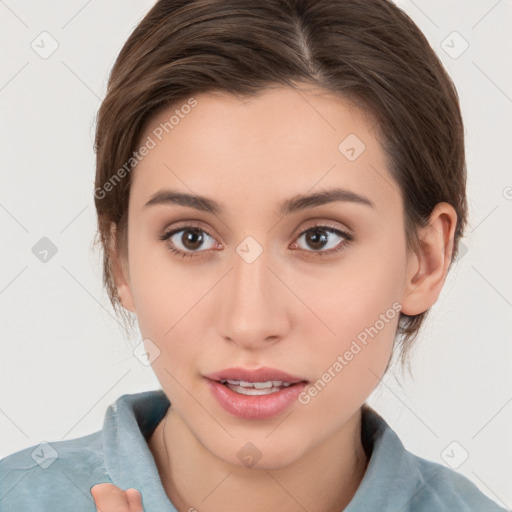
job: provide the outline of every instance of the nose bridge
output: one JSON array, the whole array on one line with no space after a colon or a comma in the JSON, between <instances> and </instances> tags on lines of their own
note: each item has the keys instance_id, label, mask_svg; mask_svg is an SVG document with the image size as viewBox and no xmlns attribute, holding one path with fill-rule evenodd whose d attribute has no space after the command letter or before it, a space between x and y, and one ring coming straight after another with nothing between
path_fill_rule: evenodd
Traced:
<instances>
[{"instance_id":1,"label":"nose bridge","mask_svg":"<svg viewBox=\"0 0 512 512\"><path fill-rule=\"evenodd\" d=\"M227 281L222 295L226 298L222 302L219 323L220 334L226 339L249 348L256 348L261 344L276 340L283 336L286 325L283 303L279 298L278 284L274 274L266 267L270 264L268 254L253 237L248 237L236 247L236 251L233 255L233 268Z\"/></svg>"}]
</instances>

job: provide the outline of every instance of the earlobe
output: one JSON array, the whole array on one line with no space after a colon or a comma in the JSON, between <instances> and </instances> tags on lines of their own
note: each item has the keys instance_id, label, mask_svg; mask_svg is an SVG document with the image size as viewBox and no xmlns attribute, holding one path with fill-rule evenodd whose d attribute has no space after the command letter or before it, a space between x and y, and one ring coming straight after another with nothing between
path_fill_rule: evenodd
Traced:
<instances>
[{"instance_id":1,"label":"earlobe","mask_svg":"<svg viewBox=\"0 0 512 512\"><path fill-rule=\"evenodd\" d=\"M437 301L445 281L450 264L453 251L454 236L457 219L457 214L452 206L445 202L437 204L432 213L426 226L418 229L419 247L410 256L407 268L406 285L402 302L402 313L409 315L419 315L428 309Z\"/></svg>"}]
</instances>

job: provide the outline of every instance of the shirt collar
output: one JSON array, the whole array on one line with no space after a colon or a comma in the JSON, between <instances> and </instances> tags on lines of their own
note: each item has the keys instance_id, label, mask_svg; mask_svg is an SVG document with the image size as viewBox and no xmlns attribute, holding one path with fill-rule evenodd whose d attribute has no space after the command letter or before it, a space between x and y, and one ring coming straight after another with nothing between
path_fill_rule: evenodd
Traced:
<instances>
[{"instance_id":1,"label":"shirt collar","mask_svg":"<svg viewBox=\"0 0 512 512\"><path fill-rule=\"evenodd\" d=\"M102 434L106 470L115 485L123 489L132 487L140 490L143 495L144 503L148 510L158 510L162 512L178 512L169 500L161 483L157 467L147 444L149 437L165 414L170 404L169 400L162 389L140 393L123 395L107 409ZM413 497L421 479L418 468L414 463L414 456L407 451L397 436L381 416L365 404L362 409L362 422L361 439L369 460L365 474L353 498L343 512L359 512L370 510L378 510L382 512L394 512L407 509L408 503Z\"/></svg>"},{"instance_id":2,"label":"shirt collar","mask_svg":"<svg viewBox=\"0 0 512 512\"><path fill-rule=\"evenodd\" d=\"M135 488L141 492L146 510L157 510L161 512L178 512L167 497L160 479L157 467L152 454L147 444L147 440L165 414L170 404L168 399L163 390L157 390L133 394L127 394L120 397L107 410L103 426L102 437L106 470L114 484L122 489Z\"/></svg>"},{"instance_id":3,"label":"shirt collar","mask_svg":"<svg viewBox=\"0 0 512 512\"><path fill-rule=\"evenodd\" d=\"M378 413L365 404L362 409L362 427L361 438L369 459L368 465L363 478L355 494L344 512L360 512L368 510L379 510L379 512L394 512L408 510L409 505L417 492L422 477L415 461L416 457L407 451L396 434Z\"/></svg>"}]
</instances>

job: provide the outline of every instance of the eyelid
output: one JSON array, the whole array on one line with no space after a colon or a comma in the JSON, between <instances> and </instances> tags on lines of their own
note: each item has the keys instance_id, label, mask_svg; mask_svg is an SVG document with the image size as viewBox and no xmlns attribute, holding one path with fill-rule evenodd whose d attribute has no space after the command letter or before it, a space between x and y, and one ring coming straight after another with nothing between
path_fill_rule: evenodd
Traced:
<instances>
[{"instance_id":1,"label":"eyelid","mask_svg":"<svg viewBox=\"0 0 512 512\"><path fill-rule=\"evenodd\" d=\"M195 228L205 233L212 238L215 238L204 226L201 221L193 220L189 220L187 221L182 221L172 225L172 228L164 228L163 234L160 238L166 237L170 234L189 228Z\"/></svg>"},{"instance_id":2,"label":"eyelid","mask_svg":"<svg viewBox=\"0 0 512 512\"><path fill-rule=\"evenodd\" d=\"M338 225L329 221L325 221L320 219L316 219L312 221L308 221L305 226L303 224L296 237L300 236L311 229L318 228L330 228L343 234L348 238L352 239L355 236L350 228L343 226Z\"/></svg>"}]
</instances>

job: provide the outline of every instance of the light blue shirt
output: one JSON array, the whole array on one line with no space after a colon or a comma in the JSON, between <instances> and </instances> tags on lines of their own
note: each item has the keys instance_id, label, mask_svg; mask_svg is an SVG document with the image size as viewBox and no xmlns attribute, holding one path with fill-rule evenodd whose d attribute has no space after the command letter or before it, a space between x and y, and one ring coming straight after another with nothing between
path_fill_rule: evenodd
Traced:
<instances>
[{"instance_id":1,"label":"light blue shirt","mask_svg":"<svg viewBox=\"0 0 512 512\"><path fill-rule=\"evenodd\" d=\"M162 390L122 395L107 410L102 430L76 439L46 443L24 449L8 456L0 461L0 512L70 512L97 512L89 489L97 483L110 482L123 489L136 487L141 493L145 512L178 512L165 493L151 452L146 442L171 404ZM363 410L362 440L371 455L363 480L345 512L501 512L505 510L486 497L467 478L441 465L418 457L407 451L395 433L376 412L365 406ZM200 510L200 502L195 507Z\"/></svg>"}]
</instances>

